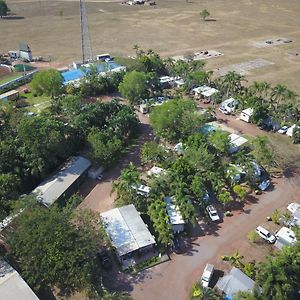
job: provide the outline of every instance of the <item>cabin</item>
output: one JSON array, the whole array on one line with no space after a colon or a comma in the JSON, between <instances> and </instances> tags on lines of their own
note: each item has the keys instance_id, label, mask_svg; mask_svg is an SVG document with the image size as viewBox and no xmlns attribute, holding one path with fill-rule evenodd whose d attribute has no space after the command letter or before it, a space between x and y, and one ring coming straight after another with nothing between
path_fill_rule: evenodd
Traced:
<instances>
[{"instance_id":1,"label":"cabin","mask_svg":"<svg viewBox=\"0 0 300 300\"><path fill-rule=\"evenodd\" d=\"M251 108L246 108L248 109L243 110L240 115L240 120L244 121L248 123L252 122L251 121L251 118L254 112L255 111Z\"/></svg>"},{"instance_id":2,"label":"cabin","mask_svg":"<svg viewBox=\"0 0 300 300\"><path fill-rule=\"evenodd\" d=\"M32 52L29 46L27 45L29 44L24 43L20 43L19 48L19 54L20 58L26 61L32 62L31 61L33 60L32 53Z\"/></svg>"},{"instance_id":3,"label":"cabin","mask_svg":"<svg viewBox=\"0 0 300 300\"><path fill-rule=\"evenodd\" d=\"M154 252L155 240L151 233L133 204L131 204L126 206L115 208L100 214L102 220L106 231L111 241L118 259L123 266L126 267L135 264L135 259L139 258L144 255L150 252Z\"/></svg>"}]
</instances>

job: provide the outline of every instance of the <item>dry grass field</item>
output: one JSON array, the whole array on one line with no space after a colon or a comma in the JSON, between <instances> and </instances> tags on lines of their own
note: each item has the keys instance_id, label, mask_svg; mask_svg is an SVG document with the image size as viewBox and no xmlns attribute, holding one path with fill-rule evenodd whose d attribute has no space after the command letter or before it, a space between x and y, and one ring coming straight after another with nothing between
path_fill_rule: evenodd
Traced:
<instances>
[{"instance_id":1,"label":"dry grass field","mask_svg":"<svg viewBox=\"0 0 300 300\"><path fill-rule=\"evenodd\" d=\"M300 0L190 0L190 4L183 0L156 0L156 7L121 5L119 1L99 0L87 0L87 7L92 44L94 54L108 52L118 55L133 55L132 45L138 44L144 48L150 48L156 50L164 56L171 55L178 55L193 51L212 49L222 52L224 56L207 60L207 68L215 69L245 62L255 59L264 59L275 64L252 70L247 75L247 80L266 80L273 83L283 83L300 94ZM16 15L10 19L0 19L0 52L18 48L18 42L24 41L28 42L35 55L51 56L53 60L67 62L80 59L80 34L78 4L78 0L53 1L43 0L7 0L9 7ZM293 39L293 43L263 48L256 48L253 44L260 41L279 37ZM205 22L201 20L199 13L205 7L217 21Z\"/></svg>"}]
</instances>

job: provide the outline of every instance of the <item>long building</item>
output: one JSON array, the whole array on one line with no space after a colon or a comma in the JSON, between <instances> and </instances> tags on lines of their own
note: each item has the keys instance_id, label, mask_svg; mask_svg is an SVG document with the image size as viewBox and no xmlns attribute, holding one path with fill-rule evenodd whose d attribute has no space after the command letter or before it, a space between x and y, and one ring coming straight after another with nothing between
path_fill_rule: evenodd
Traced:
<instances>
[{"instance_id":1,"label":"long building","mask_svg":"<svg viewBox=\"0 0 300 300\"><path fill-rule=\"evenodd\" d=\"M0 299L3 300L39 300L39 299L15 269L11 267L8 263L4 261L0 261Z\"/></svg>"},{"instance_id":2,"label":"long building","mask_svg":"<svg viewBox=\"0 0 300 300\"><path fill-rule=\"evenodd\" d=\"M100 215L105 226L106 231L110 238L115 249L119 260L123 263L128 259L133 258L135 254L140 255L152 251L155 244L155 240L142 219L139 213L134 206L131 204L126 206L115 208L103 213Z\"/></svg>"},{"instance_id":3,"label":"long building","mask_svg":"<svg viewBox=\"0 0 300 300\"><path fill-rule=\"evenodd\" d=\"M47 207L51 206L51 205L57 201L63 201L67 199L75 192L76 192L79 186L82 182L87 174L88 170L91 166L91 162L87 159L83 157L79 156L77 157L73 157L67 161L65 165L56 173L51 176L45 180L31 192L35 194L40 202Z\"/></svg>"}]
</instances>

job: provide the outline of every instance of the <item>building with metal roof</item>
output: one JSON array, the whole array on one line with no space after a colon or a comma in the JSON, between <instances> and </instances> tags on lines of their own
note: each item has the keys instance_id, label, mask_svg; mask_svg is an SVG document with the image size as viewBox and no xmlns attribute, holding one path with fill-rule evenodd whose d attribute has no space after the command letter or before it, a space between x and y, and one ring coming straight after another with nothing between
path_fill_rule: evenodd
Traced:
<instances>
[{"instance_id":1,"label":"building with metal roof","mask_svg":"<svg viewBox=\"0 0 300 300\"><path fill-rule=\"evenodd\" d=\"M174 233L178 233L184 231L184 226L185 222L182 216L178 206L174 203L174 198L170 197L165 197L164 200L165 204L166 202L166 207L167 213L169 217L170 223L172 224L172 228Z\"/></svg>"},{"instance_id":2,"label":"building with metal roof","mask_svg":"<svg viewBox=\"0 0 300 300\"><path fill-rule=\"evenodd\" d=\"M155 240L149 230L147 226L142 219L139 213L136 209L134 205L130 204L130 205L112 209L106 212L100 214L105 227L106 231L109 236L114 247L115 247L116 253L120 261L123 262L127 259L129 259L134 256L135 253L142 253L152 251L155 244Z\"/></svg>"},{"instance_id":3,"label":"building with metal roof","mask_svg":"<svg viewBox=\"0 0 300 300\"><path fill-rule=\"evenodd\" d=\"M83 157L79 156L77 157L73 157L67 161L63 167L56 173L51 176L45 180L37 187L32 191L32 194L35 194L40 202L47 207L51 206L55 202L58 200L66 200L76 191L83 179L88 170L91 165L90 161Z\"/></svg>"},{"instance_id":4,"label":"building with metal roof","mask_svg":"<svg viewBox=\"0 0 300 300\"><path fill-rule=\"evenodd\" d=\"M229 150L231 152L229 153L234 153L240 150L248 141L247 139L234 133L233 133L229 135L230 141L231 146Z\"/></svg>"},{"instance_id":5,"label":"building with metal roof","mask_svg":"<svg viewBox=\"0 0 300 300\"><path fill-rule=\"evenodd\" d=\"M77 82L89 73L91 68L89 64L87 64L78 69L71 69L67 71L61 73L61 74L63 78L63 84L66 85L70 83L75 83ZM99 73L99 75L103 75L107 73L108 72L119 72L127 69L125 67L118 64L113 61L107 61L109 62L98 63L94 64L94 65Z\"/></svg>"},{"instance_id":6,"label":"building with metal roof","mask_svg":"<svg viewBox=\"0 0 300 300\"><path fill-rule=\"evenodd\" d=\"M7 300L39 300L39 299L15 269L11 267L8 263L4 261L0 261L0 299Z\"/></svg>"},{"instance_id":7,"label":"building with metal roof","mask_svg":"<svg viewBox=\"0 0 300 300\"><path fill-rule=\"evenodd\" d=\"M216 283L217 288L226 294L228 300L233 298L231 297L241 291L246 291L251 292L255 286L255 282L249 277L247 275L237 268L233 267L228 275L226 275L218 280L217 285Z\"/></svg>"}]
</instances>

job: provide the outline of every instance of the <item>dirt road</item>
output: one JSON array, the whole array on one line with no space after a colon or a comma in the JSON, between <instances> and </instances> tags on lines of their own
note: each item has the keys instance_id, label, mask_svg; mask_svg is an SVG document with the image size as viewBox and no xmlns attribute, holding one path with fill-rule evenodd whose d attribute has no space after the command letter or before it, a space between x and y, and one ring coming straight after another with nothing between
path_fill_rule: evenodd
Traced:
<instances>
[{"instance_id":1,"label":"dirt road","mask_svg":"<svg viewBox=\"0 0 300 300\"><path fill-rule=\"evenodd\" d=\"M149 125L149 118L141 113L138 113L139 118L141 123L141 134L137 141L135 145L124 159L114 167L104 173L102 181L100 182L96 180L89 179L80 187L80 192L85 198L81 206L98 212L103 212L113 208L114 199L116 195L111 193L112 186L112 182L117 179L120 175L122 169L123 169L131 162L140 167L139 153L142 146L145 142L152 139L152 130Z\"/></svg>"}]
</instances>

